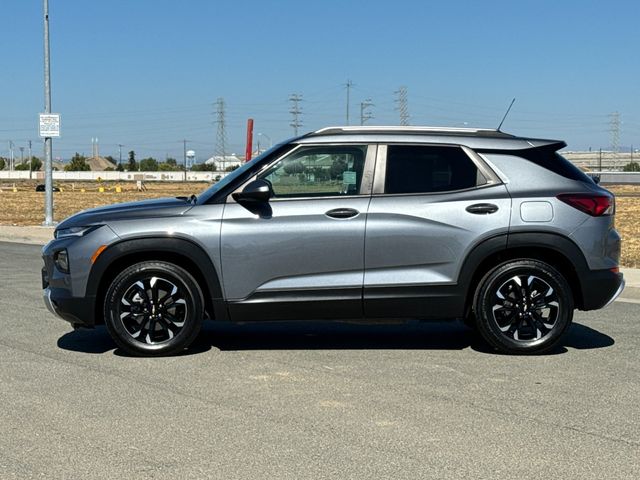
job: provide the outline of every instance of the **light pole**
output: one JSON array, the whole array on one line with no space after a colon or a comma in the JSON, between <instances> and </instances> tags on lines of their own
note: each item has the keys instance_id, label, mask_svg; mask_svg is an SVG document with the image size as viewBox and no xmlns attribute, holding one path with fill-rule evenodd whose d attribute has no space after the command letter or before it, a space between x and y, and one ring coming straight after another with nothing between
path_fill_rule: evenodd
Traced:
<instances>
[{"instance_id":1,"label":"light pole","mask_svg":"<svg viewBox=\"0 0 640 480\"><path fill-rule=\"evenodd\" d=\"M45 219L43 223L44 226L54 226L53 215L52 160L52 137L45 137L44 142L45 166ZM51 114L51 97L50 74L50 57L49 34L49 15L48 0L43 0L44 16L44 83L45 105L45 114Z\"/></svg>"}]
</instances>

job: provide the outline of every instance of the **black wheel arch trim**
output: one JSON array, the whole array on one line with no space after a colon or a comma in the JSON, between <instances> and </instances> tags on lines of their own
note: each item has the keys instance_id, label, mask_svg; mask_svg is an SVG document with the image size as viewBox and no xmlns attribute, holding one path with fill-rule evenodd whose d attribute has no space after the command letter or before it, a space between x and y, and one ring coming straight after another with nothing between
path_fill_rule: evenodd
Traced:
<instances>
[{"instance_id":1,"label":"black wheel arch trim","mask_svg":"<svg viewBox=\"0 0 640 480\"><path fill-rule=\"evenodd\" d=\"M105 293L100 288L105 274L114 263L123 258L135 254L166 253L187 258L200 273L200 280L205 283L206 290L203 294L207 303L213 310L212 314L216 320L228 320L229 316L225 302L219 275L209 256L197 242L187 238L174 235L170 236L155 235L123 239L110 245L99 255L90 272L87 284L86 295L98 298Z\"/></svg>"},{"instance_id":2,"label":"black wheel arch trim","mask_svg":"<svg viewBox=\"0 0 640 480\"><path fill-rule=\"evenodd\" d=\"M480 280L478 273L489 258L495 255L504 255L509 258L510 253L517 250L536 249L548 250L566 259L565 267L569 267L573 270L570 274L568 280L574 293L577 308L588 310L600 308L605 304L599 297L606 297L610 289L615 285L614 292L619 284L616 280L616 274L610 273L612 285L601 294L594 298L594 286L608 271L591 270L582 251L574 241L567 237L555 233L543 231L531 231L527 232L513 232L501 234L484 240L477 244L468 255L461 268L457 284L467 290L467 300L465 304L469 306L469 301L473 294L473 282ZM537 258L534 252L530 258Z\"/></svg>"}]
</instances>

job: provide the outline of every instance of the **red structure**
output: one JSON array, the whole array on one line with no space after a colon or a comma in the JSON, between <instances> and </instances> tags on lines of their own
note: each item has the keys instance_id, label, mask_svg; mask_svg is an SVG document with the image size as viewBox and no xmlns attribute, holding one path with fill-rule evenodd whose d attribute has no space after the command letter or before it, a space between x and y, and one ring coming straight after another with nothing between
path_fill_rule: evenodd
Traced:
<instances>
[{"instance_id":1,"label":"red structure","mask_svg":"<svg viewBox=\"0 0 640 480\"><path fill-rule=\"evenodd\" d=\"M252 153L253 131L253 119L249 118L247 122L247 138L246 142L245 161L246 162L250 161L252 157Z\"/></svg>"}]
</instances>

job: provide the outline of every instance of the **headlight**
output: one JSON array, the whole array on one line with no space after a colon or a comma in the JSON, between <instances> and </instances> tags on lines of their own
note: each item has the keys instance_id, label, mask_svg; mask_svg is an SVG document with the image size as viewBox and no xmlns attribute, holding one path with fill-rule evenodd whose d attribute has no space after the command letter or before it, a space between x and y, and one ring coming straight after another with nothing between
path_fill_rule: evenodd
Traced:
<instances>
[{"instance_id":1,"label":"headlight","mask_svg":"<svg viewBox=\"0 0 640 480\"><path fill-rule=\"evenodd\" d=\"M91 226L73 227L59 229L55 230L54 235L56 239L73 236L79 236L77 237L83 236L100 227L100 225L95 225Z\"/></svg>"},{"instance_id":2,"label":"headlight","mask_svg":"<svg viewBox=\"0 0 640 480\"><path fill-rule=\"evenodd\" d=\"M55 252L54 257L54 264L58 270L64 273L69 273L69 267L68 254L66 249L65 249Z\"/></svg>"}]
</instances>

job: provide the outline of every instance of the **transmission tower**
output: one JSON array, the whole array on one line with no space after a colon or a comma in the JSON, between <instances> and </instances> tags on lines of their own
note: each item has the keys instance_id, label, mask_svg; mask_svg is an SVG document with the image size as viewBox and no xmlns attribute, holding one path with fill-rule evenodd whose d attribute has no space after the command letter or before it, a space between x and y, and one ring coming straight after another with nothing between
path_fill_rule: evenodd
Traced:
<instances>
[{"instance_id":1,"label":"transmission tower","mask_svg":"<svg viewBox=\"0 0 640 480\"><path fill-rule=\"evenodd\" d=\"M298 129L302 126L302 122L300 118L302 114L302 110L300 106L300 102L302 101L302 94L291 94L289 97L289 101L291 105L289 112L292 116L292 120L290 125L294 130L294 135L297 136L298 134Z\"/></svg>"},{"instance_id":2,"label":"transmission tower","mask_svg":"<svg viewBox=\"0 0 640 480\"><path fill-rule=\"evenodd\" d=\"M370 98L369 98L360 103L360 125L364 125L366 122L374 117L372 113L368 108L374 106Z\"/></svg>"},{"instance_id":3,"label":"transmission tower","mask_svg":"<svg viewBox=\"0 0 640 480\"><path fill-rule=\"evenodd\" d=\"M614 112L609 115L610 134L611 136L611 149L613 153L614 159L614 168L617 169L618 167L618 154L619 150L620 130L620 116L619 112Z\"/></svg>"},{"instance_id":4,"label":"transmission tower","mask_svg":"<svg viewBox=\"0 0 640 480\"><path fill-rule=\"evenodd\" d=\"M396 110L398 110L400 115L400 125L405 126L409 126L409 115L408 108L407 89L405 86L401 86L395 93L396 97L395 101L397 105Z\"/></svg>"},{"instance_id":5,"label":"transmission tower","mask_svg":"<svg viewBox=\"0 0 640 480\"><path fill-rule=\"evenodd\" d=\"M216 119L214 122L217 126L216 144L214 156L220 157L223 166L223 170L226 170L226 131L225 108L225 98L219 97L215 103L216 109Z\"/></svg>"}]
</instances>

